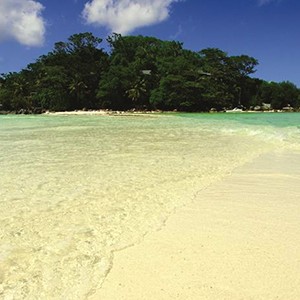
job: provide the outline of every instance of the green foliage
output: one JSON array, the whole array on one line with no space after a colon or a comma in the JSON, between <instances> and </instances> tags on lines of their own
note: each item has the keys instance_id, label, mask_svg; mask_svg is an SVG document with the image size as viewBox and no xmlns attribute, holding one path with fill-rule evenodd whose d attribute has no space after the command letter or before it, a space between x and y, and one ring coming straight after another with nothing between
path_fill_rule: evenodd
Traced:
<instances>
[{"instance_id":1,"label":"green foliage","mask_svg":"<svg viewBox=\"0 0 300 300\"><path fill-rule=\"evenodd\" d=\"M110 49L109 54L99 47L103 39L94 36L89 32L71 35L66 42L57 42L51 52L40 57L26 68L17 73L1 74L0 79L0 102L2 110L16 110L24 109L32 111L36 108L52 110L70 110L88 108L108 108L118 110L124 110L133 108L142 109L154 109L192 111L208 111L213 107L220 110L224 108L231 108L239 105L247 107L269 103L275 108L279 108L289 105L295 107L299 106L300 93L298 88L290 82L270 83L249 76L254 73L258 63L256 59L246 55L230 56L225 52L217 48L209 48L196 52L184 49L182 43L174 41L163 41L153 37L112 35L107 38Z\"/></svg>"},{"instance_id":2,"label":"green foliage","mask_svg":"<svg viewBox=\"0 0 300 300\"><path fill-rule=\"evenodd\" d=\"M26 69L22 71L18 74L23 80L16 80L15 87L16 90L11 105L13 109L23 108L32 109L31 106L54 110L67 110L87 108L93 108L97 106L96 92L102 73L108 69L108 55L102 50L97 47L102 40L93 36L91 33L73 34L68 40L68 42L59 42L55 44L54 50L46 55L41 56L36 62L28 65ZM27 98L27 107L16 98L18 94L23 100ZM25 80L28 87L26 89ZM32 106L28 105L28 101Z\"/></svg>"},{"instance_id":3,"label":"green foliage","mask_svg":"<svg viewBox=\"0 0 300 300\"><path fill-rule=\"evenodd\" d=\"M272 82L268 83L269 82L263 82L259 89L258 98L259 104L264 103L271 103L272 107L276 109L279 109L283 107L290 106L298 108L300 103L299 98L300 93L298 88L291 82L286 81L279 83Z\"/></svg>"}]
</instances>

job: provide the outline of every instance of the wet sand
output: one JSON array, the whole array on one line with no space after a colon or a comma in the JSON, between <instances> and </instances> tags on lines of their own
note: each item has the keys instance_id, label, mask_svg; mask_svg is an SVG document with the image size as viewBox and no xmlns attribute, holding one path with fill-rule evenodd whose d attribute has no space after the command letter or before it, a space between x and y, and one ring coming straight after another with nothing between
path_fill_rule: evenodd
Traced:
<instances>
[{"instance_id":1,"label":"wet sand","mask_svg":"<svg viewBox=\"0 0 300 300\"><path fill-rule=\"evenodd\" d=\"M267 154L235 170L232 175L200 192L193 203L179 210L171 216L161 230L147 235L142 243L114 253L113 266L102 287L88 300L102 300L185 299L265 299L276 299L293 300L300 299L300 155L286 152Z\"/></svg>"}]
</instances>

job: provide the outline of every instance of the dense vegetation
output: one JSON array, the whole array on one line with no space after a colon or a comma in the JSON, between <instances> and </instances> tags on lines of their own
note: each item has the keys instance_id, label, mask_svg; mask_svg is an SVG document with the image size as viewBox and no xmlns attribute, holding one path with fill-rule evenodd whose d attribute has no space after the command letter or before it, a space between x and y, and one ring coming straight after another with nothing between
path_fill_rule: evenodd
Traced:
<instances>
[{"instance_id":1,"label":"dense vegetation","mask_svg":"<svg viewBox=\"0 0 300 300\"><path fill-rule=\"evenodd\" d=\"M118 110L139 109L153 109L191 111L207 111L213 108L219 110L241 106L248 108L269 103L276 109L289 105L299 108L300 98L300 90L291 82L271 83L251 77L259 61L246 55L231 56L217 48L209 48L196 52L184 49L183 44L175 41L163 41L152 37L111 35L107 40L111 50L107 54L100 46L102 39L94 36L90 33L73 34L66 42L58 42L50 53L42 56L19 72L4 74L0 75L0 98L1 110L12 111L68 110L83 109L98 109L102 108Z\"/></svg>"}]
</instances>

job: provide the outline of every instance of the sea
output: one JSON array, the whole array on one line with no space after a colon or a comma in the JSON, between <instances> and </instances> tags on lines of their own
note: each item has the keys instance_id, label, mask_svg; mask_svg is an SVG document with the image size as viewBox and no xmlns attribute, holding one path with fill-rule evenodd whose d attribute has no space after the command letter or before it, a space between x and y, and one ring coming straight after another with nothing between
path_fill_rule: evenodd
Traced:
<instances>
[{"instance_id":1,"label":"sea","mask_svg":"<svg viewBox=\"0 0 300 300\"><path fill-rule=\"evenodd\" d=\"M193 201L201 201L201 191L232 173L237 168L267 152L290 151L300 153L300 113L218 113L204 114L163 113L157 114L89 115L0 115L0 299L8 300L31 299L55 299L68 300L87 299L99 289L113 265L113 259L116 252L141 242L146 234L161 229L170 215Z\"/></svg>"}]
</instances>

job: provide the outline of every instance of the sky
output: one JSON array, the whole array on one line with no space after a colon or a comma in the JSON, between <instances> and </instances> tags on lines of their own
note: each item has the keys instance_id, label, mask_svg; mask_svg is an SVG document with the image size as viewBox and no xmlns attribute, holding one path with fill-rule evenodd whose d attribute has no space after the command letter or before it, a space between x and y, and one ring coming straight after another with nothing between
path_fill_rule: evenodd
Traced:
<instances>
[{"instance_id":1,"label":"sky","mask_svg":"<svg viewBox=\"0 0 300 300\"><path fill-rule=\"evenodd\" d=\"M177 40L183 43L185 48L195 51L210 47L219 48L231 55L238 55L245 54L255 58L260 62L254 76L269 81L291 81L300 87L300 0L294 0L88 0L0 0L0 73L19 71L28 64L34 62L38 57L51 51L55 42L67 40L71 34L83 32L91 32L95 35L104 39L114 31L123 35L143 35L152 36L165 40ZM106 48L105 41L101 47Z\"/></svg>"}]
</instances>

